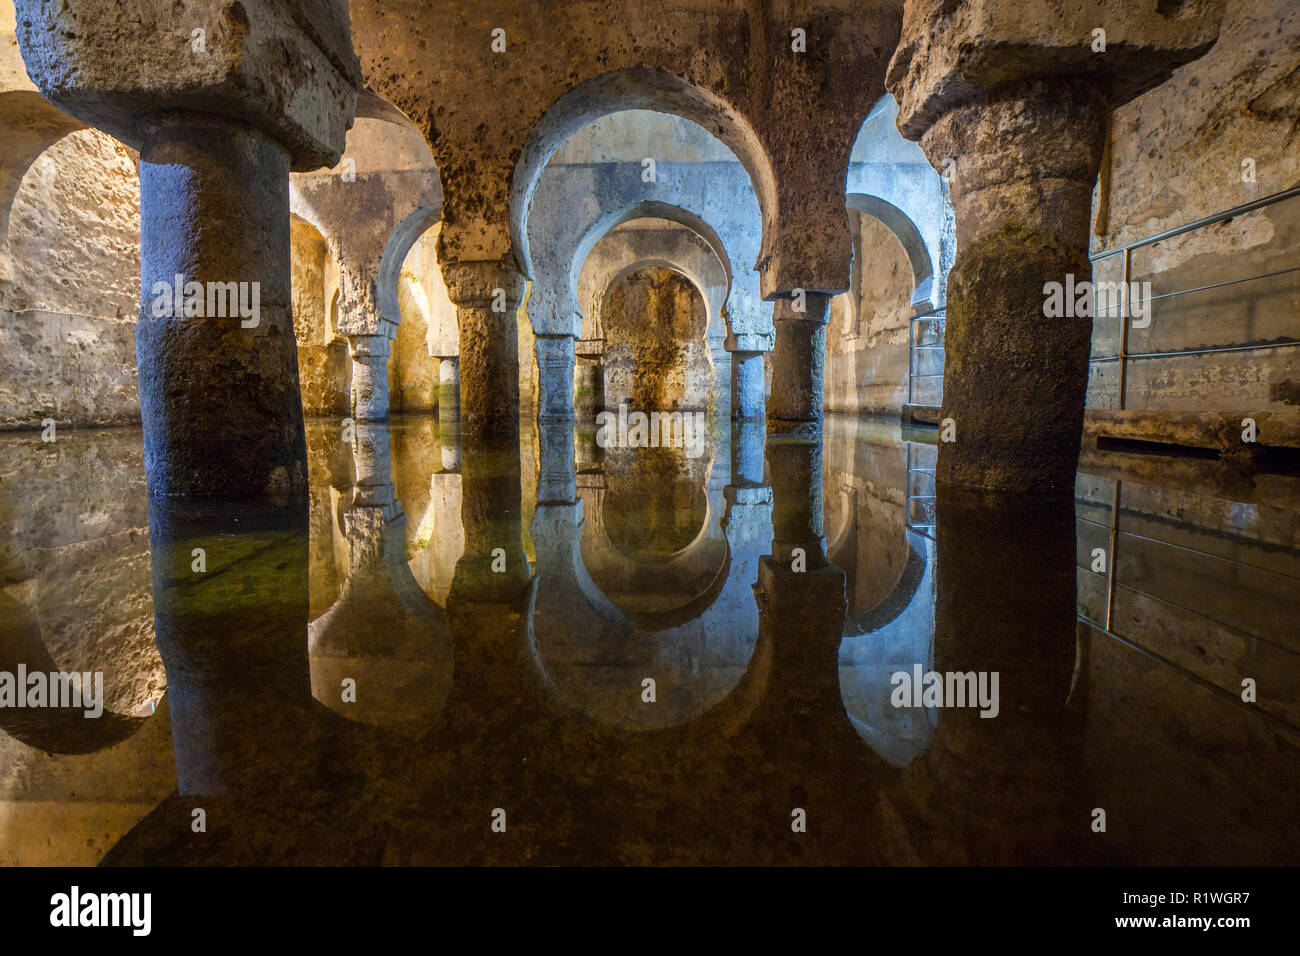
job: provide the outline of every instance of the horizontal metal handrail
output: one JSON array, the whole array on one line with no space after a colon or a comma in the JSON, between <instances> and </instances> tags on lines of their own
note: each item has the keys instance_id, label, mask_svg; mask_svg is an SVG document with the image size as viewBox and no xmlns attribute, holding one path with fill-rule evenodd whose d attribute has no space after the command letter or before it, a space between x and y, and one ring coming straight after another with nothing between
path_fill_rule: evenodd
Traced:
<instances>
[{"instance_id":1,"label":"horizontal metal handrail","mask_svg":"<svg viewBox=\"0 0 1300 956\"><path fill-rule=\"evenodd\" d=\"M1095 262L1112 256L1143 247L1245 214L1270 205L1300 196L1300 186L1296 186L1238 206L1150 236L1090 256L1090 261Z\"/></svg>"},{"instance_id":2,"label":"horizontal metal handrail","mask_svg":"<svg viewBox=\"0 0 1300 956\"><path fill-rule=\"evenodd\" d=\"M1206 291L1227 286L1300 272L1300 266L1279 270L1273 272L1227 280L1203 286L1154 295L1144 299L1140 298L1132 299L1133 303L1153 302L1164 299ZM1104 318L1118 318L1118 315L1108 315Z\"/></svg>"},{"instance_id":3,"label":"horizontal metal handrail","mask_svg":"<svg viewBox=\"0 0 1300 956\"><path fill-rule=\"evenodd\" d=\"M1122 357L1128 360L1143 358L1156 358L1217 353L1255 351L1276 348L1294 348L1300 346L1300 339L1235 346L1226 346L1158 352L1142 352L1130 353ZM1119 361L1121 356L1117 354L1105 356L1092 356L1089 362Z\"/></svg>"}]
</instances>

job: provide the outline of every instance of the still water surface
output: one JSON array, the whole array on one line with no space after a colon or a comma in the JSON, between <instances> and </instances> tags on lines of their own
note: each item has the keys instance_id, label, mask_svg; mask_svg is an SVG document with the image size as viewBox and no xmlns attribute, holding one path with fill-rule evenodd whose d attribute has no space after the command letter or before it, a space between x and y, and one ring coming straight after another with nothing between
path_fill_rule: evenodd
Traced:
<instances>
[{"instance_id":1,"label":"still water surface","mask_svg":"<svg viewBox=\"0 0 1300 956\"><path fill-rule=\"evenodd\" d=\"M764 439L762 428L715 427L708 452L693 459L674 449L597 449L591 430L528 429L518 447L468 447L428 417L360 427L349 445L335 423L309 425L310 506L236 511L148 501L138 429L63 431L53 445L30 433L0 437L0 670L102 672L105 716L87 720L79 710L0 708L0 863L637 864L1295 863L1300 857L1300 665L1300 481L1276 476L1244 482L1212 463L1086 452L1072 498L936 496L933 443L888 423L831 419L822 447ZM921 695L929 673L974 675L970 700Z\"/></svg>"}]
</instances>

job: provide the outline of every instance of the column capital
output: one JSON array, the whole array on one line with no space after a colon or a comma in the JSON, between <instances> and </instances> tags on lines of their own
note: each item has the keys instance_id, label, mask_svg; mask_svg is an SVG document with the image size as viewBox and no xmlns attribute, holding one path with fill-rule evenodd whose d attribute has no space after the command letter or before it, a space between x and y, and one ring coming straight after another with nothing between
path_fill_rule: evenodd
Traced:
<instances>
[{"instance_id":1,"label":"column capital","mask_svg":"<svg viewBox=\"0 0 1300 956\"><path fill-rule=\"evenodd\" d=\"M1217 40L1226 0L1184 0L1173 13L1162 11L1162 4L1115 4L1105 0L1076 0L1064 5L1052 0L906 0L901 40L887 71L886 87L899 103L898 126L905 137L918 141L943 115L1000 87L1043 80L1053 86L1069 78L1084 79L1111 110L1166 80L1175 68L1204 54Z\"/></svg>"},{"instance_id":2,"label":"column capital","mask_svg":"<svg viewBox=\"0 0 1300 956\"><path fill-rule=\"evenodd\" d=\"M352 48L345 0L242 0L238 3L122 3L118 0L16 0L17 36L29 75L44 95L62 109L138 149L142 124L161 113L179 110L220 115L263 130L287 149L295 172L338 163L362 81L358 60Z\"/></svg>"},{"instance_id":3,"label":"column capital","mask_svg":"<svg viewBox=\"0 0 1300 956\"><path fill-rule=\"evenodd\" d=\"M482 261L457 261L440 263L449 299L460 308L502 311L493 307L498 303L504 302L507 311L513 313L522 301L526 280L513 264L502 260L486 260Z\"/></svg>"},{"instance_id":4,"label":"column capital","mask_svg":"<svg viewBox=\"0 0 1300 956\"><path fill-rule=\"evenodd\" d=\"M774 323L784 321L806 321L825 326L829 320L829 305L832 294L827 292L804 291L802 297L788 292L774 301L773 318Z\"/></svg>"}]
</instances>

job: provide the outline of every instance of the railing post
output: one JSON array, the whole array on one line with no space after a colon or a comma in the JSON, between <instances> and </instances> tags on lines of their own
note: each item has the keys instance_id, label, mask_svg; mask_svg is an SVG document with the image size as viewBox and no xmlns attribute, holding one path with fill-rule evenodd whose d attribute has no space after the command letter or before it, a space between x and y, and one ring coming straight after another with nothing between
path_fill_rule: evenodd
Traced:
<instances>
[{"instance_id":1,"label":"railing post","mask_svg":"<svg viewBox=\"0 0 1300 956\"><path fill-rule=\"evenodd\" d=\"M1119 358L1117 410L1121 411L1125 409L1126 393L1129 297L1129 279L1131 255L1131 246L1126 246L1122 254L1119 343Z\"/></svg>"},{"instance_id":2,"label":"railing post","mask_svg":"<svg viewBox=\"0 0 1300 956\"><path fill-rule=\"evenodd\" d=\"M1112 511L1109 544L1109 553L1107 557L1107 605L1105 621L1105 630L1111 631L1114 604L1116 563L1118 538L1119 511L1122 481L1115 479L1112 500Z\"/></svg>"}]
</instances>

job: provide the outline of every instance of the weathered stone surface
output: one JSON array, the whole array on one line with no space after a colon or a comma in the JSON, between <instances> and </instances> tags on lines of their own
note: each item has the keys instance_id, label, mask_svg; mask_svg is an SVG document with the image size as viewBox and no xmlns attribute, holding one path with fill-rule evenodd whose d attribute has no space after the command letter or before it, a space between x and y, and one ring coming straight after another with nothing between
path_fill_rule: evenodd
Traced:
<instances>
[{"instance_id":1,"label":"weathered stone surface","mask_svg":"<svg viewBox=\"0 0 1300 956\"><path fill-rule=\"evenodd\" d=\"M900 44L889 66L887 84L899 102L899 127L908 138L917 139L946 112L982 93L1010 83L1041 79L1051 83L1059 79L1084 77L1114 107L1167 79L1172 69L1201 55L1216 41L1225 0L1190 0L1168 5L1140 5L1114 0L1083 0L1066 5L1040 0L1010 4L988 0L907 0ZM1104 30L1105 51L1094 50L1097 29Z\"/></svg>"},{"instance_id":2,"label":"weathered stone surface","mask_svg":"<svg viewBox=\"0 0 1300 956\"><path fill-rule=\"evenodd\" d=\"M767 409L768 430L775 433L811 436L821 433L824 396L825 340L830 298L826 294L807 293L804 311L795 311L793 299L778 299L774 312L776 343L772 356L770 393Z\"/></svg>"},{"instance_id":3,"label":"weathered stone surface","mask_svg":"<svg viewBox=\"0 0 1300 956\"><path fill-rule=\"evenodd\" d=\"M1102 437L1213 449L1225 455L1253 455L1259 447L1300 448L1300 410L1285 409L1274 412L1186 412L1090 410L1085 418L1084 441L1095 442ZM1247 441L1242 437L1248 430L1247 419L1254 423L1254 440Z\"/></svg>"},{"instance_id":4,"label":"weathered stone surface","mask_svg":"<svg viewBox=\"0 0 1300 956\"><path fill-rule=\"evenodd\" d=\"M345 5L339 0L210 0L191 8L165 0L142 0L127 6L112 0L72 0L57 7L36 0L16 2L18 34L29 72L45 96L70 113L138 149L146 132L145 117L176 109L196 110L226 116L261 129L285 145L297 170L332 164L343 148L343 138L353 114L360 73L349 39Z\"/></svg>"},{"instance_id":5,"label":"weathered stone surface","mask_svg":"<svg viewBox=\"0 0 1300 956\"><path fill-rule=\"evenodd\" d=\"M55 442L46 444L31 432L13 433L0 439L0 528L0 601L7 606L0 614L0 634L6 651L12 650L16 630L29 625L47 654L63 670L102 671L107 709L123 716L138 716L162 696L167 681L154 644L143 461L138 432L117 430L60 431Z\"/></svg>"},{"instance_id":6,"label":"weathered stone surface","mask_svg":"<svg viewBox=\"0 0 1300 956\"><path fill-rule=\"evenodd\" d=\"M911 300L916 284L913 268L895 234L876 218L855 211L850 213L855 233L855 286L849 292L832 300L827 330L825 403L827 410L898 415L907 398L909 368L908 327L913 311ZM925 363L928 353L917 352L918 372L924 374L936 365Z\"/></svg>"},{"instance_id":7,"label":"weathered stone surface","mask_svg":"<svg viewBox=\"0 0 1300 956\"><path fill-rule=\"evenodd\" d=\"M0 325L0 427L33 426L48 416L62 423L102 423L130 421L139 417L132 330L138 301L139 191L134 159L125 147L96 130L79 130L56 141L28 166L14 170L12 202L0 215L0 313L7 317Z\"/></svg>"},{"instance_id":8,"label":"weathered stone surface","mask_svg":"<svg viewBox=\"0 0 1300 956\"><path fill-rule=\"evenodd\" d=\"M632 409L644 410L707 409L713 384L713 371L704 334L706 322L705 307L697 289L680 273L662 268L649 268L629 273L614 282L604 296L600 314L606 337L604 391L606 407L614 408L626 402Z\"/></svg>"},{"instance_id":9,"label":"weathered stone surface","mask_svg":"<svg viewBox=\"0 0 1300 956\"><path fill-rule=\"evenodd\" d=\"M1114 111L1108 151L1094 198L1093 252L1099 253L1300 185L1300 8L1267 0L1242 0L1226 9L1219 41L1205 56L1178 69L1169 81ZM1131 281L1151 282L1153 296L1169 296L1152 302L1149 328L1130 328L1129 353L1269 343L1295 337L1300 294L1295 274L1240 281L1289 269L1300 254L1300 199L1292 199L1135 251L1131 265ZM1248 408L1258 411L1300 405L1300 368L1295 347L1143 359L1127 363L1126 408L1180 411ZM1118 322L1095 321L1088 408L1117 407L1117 365L1107 359L1118 352ZM1095 263L1094 280L1118 281L1120 259L1118 254ZM1169 295L1223 282L1234 285L1189 295Z\"/></svg>"},{"instance_id":10,"label":"weathered stone surface","mask_svg":"<svg viewBox=\"0 0 1300 956\"><path fill-rule=\"evenodd\" d=\"M464 433L482 436L518 436L520 397L518 310L524 294L524 277L505 262L449 262L442 263L449 298L457 307L460 336L460 419Z\"/></svg>"},{"instance_id":11,"label":"weathered stone surface","mask_svg":"<svg viewBox=\"0 0 1300 956\"><path fill-rule=\"evenodd\" d=\"M561 18L544 6L520 6L507 0L432 8L414 0L396 3L352 3L353 34L368 84L420 123L436 154L447 199L443 260L497 260L520 253L530 194L545 161L570 132L600 115L629 107L680 113L718 134L754 175L765 222L760 268L764 295L796 287L841 290L847 286L847 231L841 212L845 161L864 114L882 91L872 84L893 48L899 25L896 3L837 3L797 17L752 3L716 3L688 0L653 7L621 2L566 9ZM807 53L792 52L791 28L802 25L808 35ZM505 29L506 53L492 52L493 28ZM402 42L412 34L425 38L424 48ZM510 96L510 110L493 109L503 94ZM456 63L456 69L429 69L429 63ZM808 164L808 156L827 157L826 163ZM794 116L817 116L813 122L793 121Z\"/></svg>"},{"instance_id":12,"label":"weathered stone surface","mask_svg":"<svg viewBox=\"0 0 1300 956\"><path fill-rule=\"evenodd\" d=\"M141 302L136 338L146 462L151 494L250 497L306 491L306 453L291 306L287 152L264 134L217 117L174 113L147 131L142 149ZM260 309L255 326L247 328L240 317L155 315L159 288L172 289L178 274L188 282L246 283L259 289Z\"/></svg>"}]
</instances>

